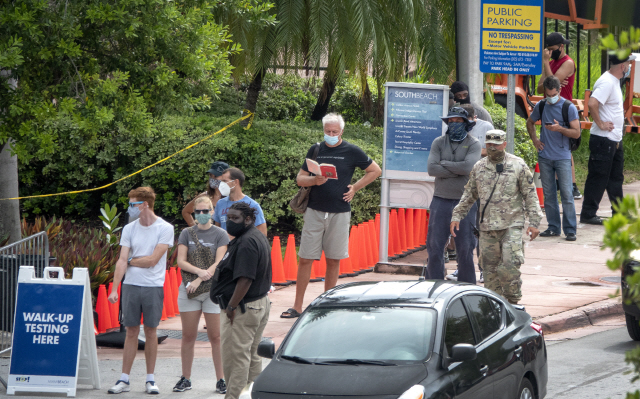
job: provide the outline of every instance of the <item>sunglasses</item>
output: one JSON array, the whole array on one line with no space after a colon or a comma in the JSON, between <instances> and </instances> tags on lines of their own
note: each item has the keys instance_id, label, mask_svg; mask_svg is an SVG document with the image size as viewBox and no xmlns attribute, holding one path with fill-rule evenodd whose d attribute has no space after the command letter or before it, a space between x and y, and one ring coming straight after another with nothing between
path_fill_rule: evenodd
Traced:
<instances>
[{"instance_id":1,"label":"sunglasses","mask_svg":"<svg viewBox=\"0 0 640 399\"><path fill-rule=\"evenodd\" d=\"M207 209L197 210L198 209L194 210L194 213L197 214L206 214L210 212L211 210L212 209Z\"/></svg>"},{"instance_id":2,"label":"sunglasses","mask_svg":"<svg viewBox=\"0 0 640 399\"><path fill-rule=\"evenodd\" d=\"M129 202L129 207L132 208L136 206L137 205L144 203L144 201L139 201L135 202Z\"/></svg>"}]
</instances>

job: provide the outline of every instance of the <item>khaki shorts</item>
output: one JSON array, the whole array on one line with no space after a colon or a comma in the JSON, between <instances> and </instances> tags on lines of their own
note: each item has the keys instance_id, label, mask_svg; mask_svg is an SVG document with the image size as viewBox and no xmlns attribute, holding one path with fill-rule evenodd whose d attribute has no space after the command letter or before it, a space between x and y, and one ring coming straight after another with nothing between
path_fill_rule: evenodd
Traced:
<instances>
[{"instance_id":1,"label":"khaki shorts","mask_svg":"<svg viewBox=\"0 0 640 399\"><path fill-rule=\"evenodd\" d=\"M209 292L203 293L194 298L189 299L184 283L179 285L178 306L180 312L201 311L204 313L219 314L220 312L220 307L211 301Z\"/></svg>"},{"instance_id":2,"label":"khaki shorts","mask_svg":"<svg viewBox=\"0 0 640 399\"><path fill-rule=\"evenodd\" d=\"M321 258L322 251L324 250L326 258L338 260L348 258L349 240L350 212L332 213L322 212L307 208L304 215L304 224L301 237L301 242L298 255L300 258L318 260Z\"/></svg>"}]
</instances>

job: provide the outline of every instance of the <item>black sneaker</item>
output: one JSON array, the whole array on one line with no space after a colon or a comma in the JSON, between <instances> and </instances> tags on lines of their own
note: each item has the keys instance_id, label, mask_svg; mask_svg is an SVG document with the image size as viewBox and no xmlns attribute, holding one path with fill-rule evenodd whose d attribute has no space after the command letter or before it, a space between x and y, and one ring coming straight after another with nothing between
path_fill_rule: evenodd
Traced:
<instances>
[{"instance_id":1,"label":"black sneaker","mask_svg":"<svg viewBox=\"0 0 640 399\"><path fill-rule=\"evenodd\" d=\"M568 234L566 234L566 240L569 241L576 241L577 237L576 238L576 234L570 233Z\"/></svg>"},{"instance_id":2,"label":"black sneaker","mask_svg":"<svg viewBox=\"0 0 640 399\"><path fill-rule=\"evenodd\" d=\"M182 376L176 385L174 386L173 391L176 392L183 392L192 388L191 381L183 376Z\"/></svg>"},{"instance_id":3,"label":"black sneaker","mask_svg":"<svg viewBox=\"0 0 640 399\"><path fill-rule=\"evenodd\" d=\"M227 391L227 387L226 383L224 379L220 379L216 384L216 392L221 394L225 394Z\"/></svg>"},{"instance_id":4,"label":"black sneaker","mask_svg":"<svg viewBox=\"0 0 640 399\"><path fill-rule=\"evenodd\" d=\"M456 250L447 250L448 254L448 258L451 260L457 260L457 254Z\"/></svg>"},{"instance_id":5,"label":"black sneaker","mask_svg":"<svg viewBox=\"0 0 640 399\"><path fill-rule=\"evenodd\" d=\"M579 199L583 198L583 197L576 184L574 182L573 187L573 195L574 199Z\"/></svg>"}]
</instances>

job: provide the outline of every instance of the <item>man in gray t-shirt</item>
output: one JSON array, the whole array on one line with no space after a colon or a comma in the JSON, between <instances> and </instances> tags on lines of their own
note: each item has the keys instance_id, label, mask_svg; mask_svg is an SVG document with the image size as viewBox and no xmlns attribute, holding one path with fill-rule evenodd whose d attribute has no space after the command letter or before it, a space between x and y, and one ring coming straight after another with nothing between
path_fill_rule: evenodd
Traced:
<instances>
[{"instance_id":1,"label":"man in gray t-shirt","mask_svg":"<svg viewBox=\"0 0 640 399\"><path fill-rule=\"evenodd\" d=\"M430 205L430 214L426 246L428 252L427 277L431 279L444 279L444 252L449 236L449 229L453 210L458 203L464 191L464 187L469 178L469 174L474 165L481 157L480 143L468 133L476 124L469 120L468 112L459 107L454 107L449 112L448 116L443 119L448 126L446 134L435 139L431 147L428 160L428 174L436 178L434 196ZM476 245L473 230L477 208L474 206L460 224L460 231L455 238L458 264L458 280L475 284L476 279L473 255L473 251Z\"/></svg>"}]
</instances>

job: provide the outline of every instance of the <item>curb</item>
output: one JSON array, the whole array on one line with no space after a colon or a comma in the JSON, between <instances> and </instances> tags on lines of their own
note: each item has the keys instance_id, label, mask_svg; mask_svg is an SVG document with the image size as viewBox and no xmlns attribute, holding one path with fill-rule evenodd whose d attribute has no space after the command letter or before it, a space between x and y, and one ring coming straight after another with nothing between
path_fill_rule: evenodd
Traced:
<instances>
[{"instance_id":1,"label":"curb","mask_svg":"<svg viewBox=\"0 0 640 399\"><path fill-rule=\"evenodd\" d=\"M559 332L593 325L599 320L613 316L624 314L620 297L596 302L574 309L556 314L542 317L533 320L543 327L543 331L547 334L551 334Z\"/></svg>"}]
</instances>

